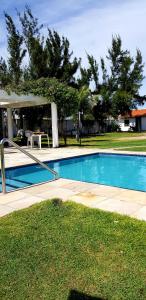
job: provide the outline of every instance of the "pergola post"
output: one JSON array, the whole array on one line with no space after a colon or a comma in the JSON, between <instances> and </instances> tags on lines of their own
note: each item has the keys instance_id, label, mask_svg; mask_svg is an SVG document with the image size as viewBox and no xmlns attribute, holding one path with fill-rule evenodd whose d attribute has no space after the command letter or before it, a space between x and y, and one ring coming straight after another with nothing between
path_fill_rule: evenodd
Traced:
<instances>
[{"instance_id":1,"label":"pergola post","mask_svg":"<svg viewBox=\"0 0 146 300\"><path fill-rule=\"evenodd\" d=\"M13 122L12 113L12 109L11 108L7 108L7 117L8 131L8 138L12 139L13 137Z\"/></svg>"},{"instance_id":2,"label":"pergola post","mask_svg":"<svg viewBox=\"0 0 146 300\"><path fill-rule=\"evenodd\" d=\"M4 138L3 137L3 111L1 107L0 112L0 139Z\"/></svg>"},{"instance_id":3,"label":"pergola post","mask_svg":"<svg viewBox=\"0 0 146 300\"><path fill-rule=\"evenodd\" d=\"M55 148L59 147L58 129L58 120L57 107L56 103L52 102L51 105L51 109L52 125L52 138L53 148Z\"/></svg>"}]
</instances>

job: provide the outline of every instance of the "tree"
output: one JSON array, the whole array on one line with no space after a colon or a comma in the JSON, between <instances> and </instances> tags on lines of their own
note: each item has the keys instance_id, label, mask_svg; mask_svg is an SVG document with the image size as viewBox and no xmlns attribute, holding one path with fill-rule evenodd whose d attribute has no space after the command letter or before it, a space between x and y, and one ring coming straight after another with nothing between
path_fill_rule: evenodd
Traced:
<instances>
[{"instance_id":1,"label":"tree","mask_svg":"<svg viewBox=\"0 0 146 300\"><path fill-rule=\"evenodd\" d=\"M94 102L95 104L92 109L93 115L95 119L99 124L99 131L101 131L101 132L105 130L106 121L109 115L110 117L111 113L111 108L110 95L108 91L103 87L100 93L102 95L92 95L93 99L94 97Z\"/></svg>"},{"instance_id":2,"label":"tree","mask_svg":"<svg viewBox=\"0 0 146 300\"><path fill-rule=\"evenodd\" d=\"M88 87L86 86L82 86L78 91L78 104L77 109L75 112L74 117L73 115L76 125L76 138L78 142L80 139L81 124L85 123L85 118L87 122L90 116L91 118L92 106L92 100L91 93Z\"/></svg>"},{"instance_id":3,"label":"tree","mask_svg":"<svg viewBox=\"0 0 146 300\"><path fill-rule=\"evenodd\" d=\"M106 70L105 62L103 58L102 57L100 61L101 65L102 77L102 86L106 86L108 81L109 77L107 73L107 68Z\"/></svg>"},{"instance_id":4,"label":"tree","mask_svg":"<svg viewBox=\"0 0 146 300\"><path fill-rule=\"evenodd\" d=\"M71 62L71 58L73 54L73 53L70 49L70 44L68 39L63 36L61 38L60 36L55 30L51 31L52 30L48 29L48 36L46 40L46 46L45 48L47 52L48 61L48 76L50 77L54 77L70 84L74 81L74 75L77 71L78 68L80 64L80 58L79 60L75 57Z\"/></svg>"},{"instance_id":5,"label":"tree","mask_svg":"<svg viewBox=\"0 0 146 300\"><path fill-rule=\"evenodd\" d=\"M47 63L47 53L43 46L43 40L42 42L39 40L34 38L32 41L31 57L29 67L26 71L28 72L25 75L27 79L38 79L42 77L46 77L48 76Z\"/></svg>"},{"instance_id":6,"label":"tree","mask_svg":"<svg viewBox=\"0 0 146 300\"><path fill-rule=\"evenodd\" d=\"M139 90L140 86L141 88L143 77L143 67L142 56L140 50L136 50L136 56L137 57L133 58L128 50L123 50L122 45L122 41L119 35L112 38L112 46L108 50L107 61L110 68L110 72L108 74L104 59L101 59L102 81L99 86L99 88L96 99L97 103L94 109L94 114L95 118L99 120L99 123L103 126L105 120L108 116L112 116L116 119L119 114L124 114L130 110L137 107L135 106L145 100L139 97L138 98Z\"/></svg>"},{"instance_id":7,"label":"tree","mask_svg":"<svg viewBox=\"0 0 146 300\"><path fill-rule=\"evenodd\" d=\"M29 78L28 74L30 74L30 79L37 79L43 77L56 78L71 84L74 82L74 75L79 67L80 61L76 57L72 60L71 60L73 53L70 49L70 44L67 38L63 36L62 37L54 30L48 29L48 35L45 42L43 37L41 34L41 30L44 26L38 24L38 19L34 17L32 13L30 7L26 6L23 16L19 14L19 18L22 26L22 30L24 39L27 49L29 56L29 67L26 73L27 78Z\"/></svg>"},{"instance_id":8,"label":"tree","mask_svg":"<svg viewBox=\"0 0 146 300\"><path fill-rule=\"evenodd\" d=\"M10 83L11 79L8 68L6 61L1 57L0 60L0 84L2 88L3 88Z\"/></svg>"},{"instance_id":9,"label":"tree","mask_svg":"<svg viewBox=\"0 0 146 300\"><path fill-rule=\"evenodd\" d=\"M87 54L88 63L88 67L86 68L80 68L80 77L78 80L78 84L80 89L85 87L85 86L89 88L90 90L90 85L92 85L92 89L93 91L90 93L90 97L88 99L88 104L87 121L89 118L89 122L95 120L97 120L100 124L101 127L103 124L103 120L105 117L105 112L106 114L105 107L107 110L107 108L103 103L101 96L99 97L101 86L99 83L99 67L97 62L95 58L91 55ZM106 71L105 64L103 59L101 59L101 63L103 72L103 79L104 85L106 82L106 78L107 76ZM104 94L105 92L105 88L103 85L102 89L104 89ZM93 90L93 86L94 86L94 90ZM84 116L85 120L86 116Z\"/></svg>"},{"instance_id":10,"label":"tree","mask_svg":"<svg viewBox=\"0 0 146 300\"><path fill-rule=\"evenodd\" d=\"M7 30L8 36L8 50L9 56L8 61L9 73L11 77L11 80L17 83L20 81L22 74L22 69L21 67L23 59L26 53L26 50L22 48L23 42L23 38L20 34L15 25L11 17L6 13L5 12L5 17ZM3 62L3 66L5 69L6 71L6 65L5 67Z\"/></svg>"},{"instance_id":11,"label":"tree","mask_svg":"<svg viewBox=\"0 0 146 300\"><path fill-rule=\"evenodd\" d=\"M98 91L99 85L99 81L98 76L99 78L98 68L98 64L94 57L91 55L87 54L88 61L89 63L89 67L91 74L91 81L92 79L95 85L95 90Z\"/></svg>"},{"instance_id":12,"label":"tree","mask_svg":"<svg viewBox=\"0 0 146 300\"><path fill-rule=\"evenodd\" d=\"M89 89L89 87L91 80L91 76L92 76L90 68L86 68L80 67L80 78L77 79L77 84L79 88L84 87L82 86L87 86Z\"/></svg>"},{"instance_id":13,"label":"tree","mask_svg":"<svg viewBox=\"0 0 146 300\"><path fill-rule=\"evenodd\" d=\"M80 78L78 78L77 82L79 87L87 86L89 88L91 82L93 82L95 87L96 92L97 91L99 87L99 78L98 80L99 75L98 70L98 66L97 62L91 54L90 56L87 52L88 66L87 68L80 67Z\"/></svg>"},{"instance_id":14,"label":"tree","mask_svg":"<svg viewBox=\"0 0 146 300\"><path fill-rule=\"evenodd\" d=\"M38 23L38 19L33 16L30 7L26 5L23 15L22 16L19 12L18 14L20 22L22 27L22 31L24 39L28 52L31 58L32 44L34 38L38 40L40 40L40 31L43 27L42 23L40 26Z\"/></svg>"},{"instance_id":15,"label":"tree","mask_svg":"<svg viewBox=\"0 0 146 300\"><path fill-rule=\"evenodd\" d=\"M38 23L38 19L34 17L30 9L27 5L23 14L22 16L20 13L18 13L22 29L23 38L27 49L28 54L29 62L28 68L25 68L25 72L24 75L26 80L30 79L37 79L41 77L45 77L48 76L47 71L47 53L45 49L44 48L44 38L41 34L41 29L43 28L43 24L39 25Z\"/></svg>"},{"instance_id":16,"label":"tree","mask_svg":"<svg viewBox=\"0 0 146 300\"><path fill-rule=\"evenodd\" d=\"M45 78L57 78L62 82L56 81L58 82L52 81L52 85L58 90L61 83L65 82L70 85L74 85L75 80L74 75L79 67L80 61L76 58L72 59L73 52L70 49L70 44L67 38L63 36L62 37L54 30L48 29L48 35L45 42L43 35L42 37L41 32L42 27L43 29L43 25L39 25L38 19L34 17L30 9L27 5L23 15L18 14L22 27L23 36L27 50L29 58L29 66L24 71L24 80L28 82L28 81L37 80ZM69 113L71 107L68 102L72 99L71 91L66 92L70 94L70 100L64 90L64 99L61 95L63 95L63 85L62 90L60 96L62 103L59 108L59 102L58 104L58 108L60 120L64 121L65 106Z\"/></svg>"},{"instance_id":17,"label":"tree","mask_svg":"<svg viewBox=\"0 0 146 300\"><path fill-rule=\"evenodd\" d=\"M142 104L145 100L145 98L139 96L139 90L142 84L143 76L143 70L144 66L141 53L139 49L137 49L135 58L131 56L130 51L123 49L122 45L122 41L119 35L112 38L112 43L111 48L108 49L107 62L102 57L100 62L101 70L101 79L99 82L99 69L98 64L95 58L91 55L87 54L88 62L88 68L80 68L81 73L81 77L78 81L79 86L85 83L88 87L94 83L94 89L92 92L93 97L96 104L93 108L93 114L96 120L98 121L101 128L103 127L108 116L112 116L116 118L119 114L123 114L127 112L131 109L136 107L137 104Z\"/></svg>"},{"instance_id":18,"label":"tree","mask_svg":"<svg viewBox=\"0 0 146 300\"><path fill-rule=\"evenodd\" d=\"M111 104L113 114L116 115L123 114L129 110L135 107L139 102L135 95L139 93L139 88L141 87L143 78L143 71L144 65L142 61L142 56L140 50L136 50L136 56L137 57L133 58L128 50L122 50L122 42L120 36L112 37L112 47L108 50L108 54L107 58L110 64L111 75L108 76L107 88L110 92ZM119 100L119 106L118 103L118 98Z\"/></svg>"},{"instance_id":19,"label":"tree","mask_svg":"<svg viewBox=\"0 0 146 300\"><path fill-rule=\"evenodd\" d=\"M11 17L5 13L6 22L8 34L8 44L9 58L7 63L1 57L0 62L0 77L1 85L7 89L11 89L21 93L31 93L47 97L49 101L55 101L58 106L60 120L63 122L64 118L83 110L84 116L93 114L94 118L99 121L102 128L105 120L109 116L117 117L119 114L123 114L146 99L139 97L139 89L142 84L143 76L143 64L141 52L137 48L136 57L132 57L128 50L123 50L121 36L116 36L112 38L112 44L108 51L107 60L101 58L100 65L92 55L87 54L88 64L87 68L81 66L81 60L73 56L73 51L70 50L70 44L67 38L58 34L57 31L48 29L48 35L45 41L41 31L44 25L39 25L38 19L33 16L30 8L26 6L23 14L18 13L22 29L22 34L19 33ZM22 63L27 50L28 57L28 65L22 68ZM76 79L75 75L80 66L80 78ZM101 66L101 77L99 74L99 66ZM44 113L41 109L40 116ZM94 103L94 108L91 102Z\"/></svg>"},{"instance_id":20,"label":"tree","mask_svg":"<svg viewBox=\"0 0 146 300\"><path fill-rule=\"evenodd\" d=\"M4 88L3 89L10 83L10 77L7 65L5 60L1 57L0 60L0 88ZM3 135L3 110L1 107L0 112L0 139L2 139Z\"/></svg>"},{"instance_id":21,"label":"tree","mask_svg":"<svg viewBox=\"0 0 146 300\"><path fill-rule=\"evenodd\" d=\"M65 118L74 114L77 112L78 108L78 101L79 101L77 88L69 87L67 83L61 82L55 78L42 78L35 80L31 80L22 82L18 85L11 85L7 87L7 90L13 91L17 93L18 94L31 94L44 97L48 99L48 103L54 102L57 103L59 120L61 121L61 132L65 142L66 144L66 135L63 129L63 123ZM27 112L25 109L25 114L27 114ZM29 109L28 112L29 114Z\"/></svg>"}]
</instances>

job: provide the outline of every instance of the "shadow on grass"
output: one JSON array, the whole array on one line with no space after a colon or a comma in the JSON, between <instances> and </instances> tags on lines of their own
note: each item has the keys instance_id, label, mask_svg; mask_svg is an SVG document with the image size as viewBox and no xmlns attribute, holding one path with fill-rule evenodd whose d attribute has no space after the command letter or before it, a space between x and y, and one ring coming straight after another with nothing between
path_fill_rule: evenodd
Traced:
<instances>
[{"instance_id":1,"label":"shadow on grass","mask_svg":"<svg viewBox=\"0 0 146 300\"><path fill-rule=\"evenodd\" d=\"M107 139L97 139L99 140L95 139L84 140L84 137L82 142L85 143L83 142L90 143L94 142L92 143L97 142L95 143L102 142L108 142L111 140Z\"/></svg>"},{"instance_id":2,"label":"shadow on grass","mask_svg":"<svg viewBox=\"0 0 146 300\"><path fill-rule=\"evenodd\" d=\"M96 297L92 296L82 293L79 292L75 290L71 290L67 300L106 300L108 299L104 299L100 297Z\"/></svg>"},{"instance_id":3,"label":"shadow on grass","mask_svg":"<svg viewBox=\"0 0 146 300\"><path fill-rule=\"evenodd\" d=\"M84 144L82 143L81 145L79 144L70 143L72 144L68 144L66 145L60 144L60 147L64 148L65 147L96 147L96 149L98 145L93 144L95 145L89 144Z\"/></svg>"}]
</instances>

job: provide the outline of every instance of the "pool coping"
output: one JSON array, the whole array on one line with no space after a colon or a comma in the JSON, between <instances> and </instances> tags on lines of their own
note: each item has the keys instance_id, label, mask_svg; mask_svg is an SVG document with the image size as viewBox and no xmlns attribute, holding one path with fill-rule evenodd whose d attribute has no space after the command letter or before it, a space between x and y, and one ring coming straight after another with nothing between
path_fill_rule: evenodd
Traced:
<instances>
[{"instance_id":1,"label":"pool coping","mask_svg":"<svg viewBox=\"0 0 146 300\"><path fill-rule=\"evenodd\" d=\"M54 159L41 161L44 163L55 162L59 161L72 159L74 158L90 156L99 154L100 156L100 154L104 155L108 155L115 156L113 155L122 156L139 156L146 157L146 154L139 154L141 153L137 154L129 153L106 152L98 152L100 151L92 153L86 154L81 154L73 156L72 156L61 158ZM28 166L39 165L39 164L35 162L33 163L27 163L26 165L24 164L16 166L6 167L5 170L8 170L18 168L22 168L22 167L24 168ZM0 169L1 171L1 167Z\"/></svg>"},{"instance_id":2,"label":"pool coping","mask_svg":"<svg viewBox=\"0 0 146 300\"><path fill-rule=\"evenodd\" d=\"M146 157L146 154L136 154L130 153L132 154L126 153L107 152L93 152L95 153L83 154L77 155L68 157L55 159L42 161L44 164L63 161L77 158L82 157L101 155L106 155L115 156L113 155L120 156L131 156L142 157ZM13 192L33 187L34 186L38 186L47 183L55 181L62 178L63 179L67 179L71 180L75 182L77 181L78 182L91 183L100 185L105 186L109 186L115 188L123 189L128 190L135 191L143 193L146 193L146 191L139 190L123 187L121 186L109 185L101 183L95 183L88 181L82 181L74 179L59 177L59 178L41 182L26 186L21 188L17 188L13 190L5 192L8 193L13 193ZM18 166L14 166L6 168L5 167L6 172L8 170L26 168L31 166L35 166L40 164L33 162L35 163L29 163L25 165L23 164ZM1 190L0 195L2 192Z\"/></svg>"},{"instance_id":3,"label":"pool coping","mask_svg":"<svg viewBox=\"0 0 146 300\"><path fill-rule=\"evenodd\" d=\"M61 178L54 181L45 182L34 185L29 186L12 191L5 194L0 193L0 216L4 216L14 211L28 207L36 203L57 197L61 198L65 201L70 200L79 203L83 204L89 207L101 209L107 211L115 212L146 221L146 192L142 191L131 190L123 188L104 185L96 183L91 183L83 182L75 180ZM53 159L49 158L49 162L52 162L93 155L101 154L110 155L139 156L146 157L145 153L126 153L113 151L112 149L108 149L102 152L101 149L88 149L89 153L85 149L85 153L80 153L78 154L74 152L74 148L70 148L69 155L68 157L64 157L66 153L61 152L61 157ZM5 169L10 169L19 168L27 166L36 165L36 163L27 163L29 162L14 166ZM44 160L44 162L48 162L48 160ZM86 191L84 194L84 190Z\"/></svg>"}]
</instances>

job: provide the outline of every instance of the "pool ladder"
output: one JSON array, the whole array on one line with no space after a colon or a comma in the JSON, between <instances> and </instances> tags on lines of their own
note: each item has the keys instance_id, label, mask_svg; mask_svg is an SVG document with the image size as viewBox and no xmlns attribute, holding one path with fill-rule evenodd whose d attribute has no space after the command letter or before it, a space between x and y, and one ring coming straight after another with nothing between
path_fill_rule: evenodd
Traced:
<instances>
[{"instance_id":1,"label":"pool ladder","mask_svg":"<svg viewBox=\"0 0 146 300\"><path fill-rule=\"evenodd\" d=\"M23 149L10 139L6 138L5 138L0 141L0 145L1 161L1 168L2 186L2 191L5 195L6 191L6 184L5 167L4 150L4 144L7 143L8 143L13 146L27 156L38 164L42 166L42 167L50 172L54 175L54 180L58 179L59 178L59 174L54 170L50 168L49 167L34 156Z\"/></svg>"}]
</instances>

